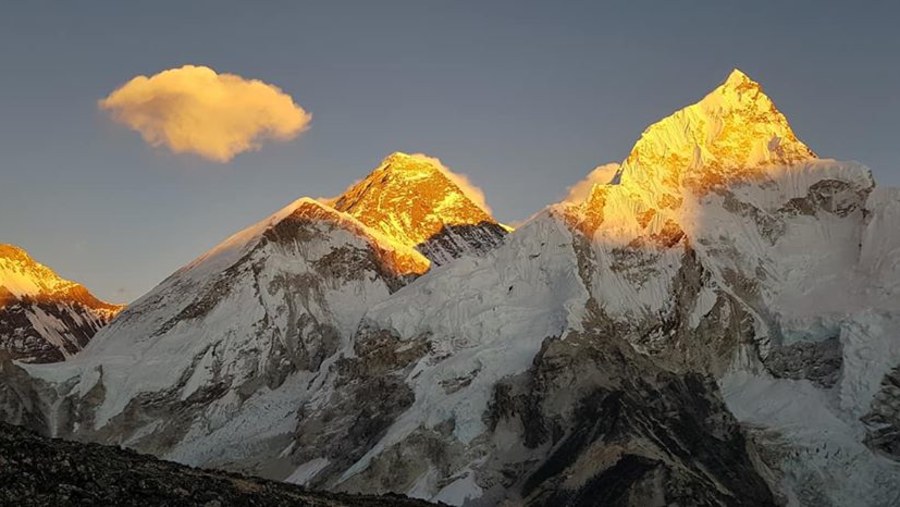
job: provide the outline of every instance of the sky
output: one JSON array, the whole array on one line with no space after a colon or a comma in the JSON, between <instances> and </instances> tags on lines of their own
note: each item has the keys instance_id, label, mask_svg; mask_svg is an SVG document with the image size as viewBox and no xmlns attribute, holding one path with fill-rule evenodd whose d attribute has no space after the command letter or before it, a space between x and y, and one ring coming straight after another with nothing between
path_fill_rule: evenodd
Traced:
<instances>
[{"instance_id":1,"label":"sky","mask_svg":"<svg viewBox=\"0 0 900 507\"><path fill-rule=\"evenodd\" d=\"M762 84L802 139L822 157L859 161L871 167L880 185L900 185L900 33L895 29L900 10L898 2L764 1L597 2L465 1L269 1L44 2L6 1L0 7L0 242L17 244L62 275L81 282L103 299L128 303L231 234L262 219L297 198L336 195L394 151L423 152L436 157L483 189L498 220L516 223L566 195L567 189L600 164L623 159L646 126L701 98L737 67ZM152 146L97 103L137 75L151 75L190 64L275 85L301 110L288 121L291 140L266 141L258 151L217 151L219 160Z\"/></svg>"}]
</instances>

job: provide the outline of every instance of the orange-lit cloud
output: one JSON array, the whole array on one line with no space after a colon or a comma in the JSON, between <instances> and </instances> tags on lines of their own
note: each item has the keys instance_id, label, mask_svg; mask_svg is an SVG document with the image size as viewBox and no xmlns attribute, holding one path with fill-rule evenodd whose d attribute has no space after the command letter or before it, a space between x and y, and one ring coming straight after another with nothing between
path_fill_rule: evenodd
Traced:
<instances>
[{"instance_id":1,"label":"orange-lit cloud","mask_svg":"<svg viewBox=\"0 0 900 507\"><path fill-rule=\"evenodd\" d=\"M568 195L565 199L566 202L579 203L588 197L592 188L596 184L607 184L612 183L615 179L620 167L619 163L610 163L598 166L594 169L583 179L568 189L569 191Z\"/></svg>"},{"instance_id":2,"label":"orange-lit cloud","mask_svg":"<svg viewBox=\"0 0 900 507\"><path fill-rule=\"evenodd\" d=\"M439 168L444 175L452 182L459 187L463 194L490 215L492 211L487 203L485 195L482 189L475 185L469 180L468 176L462 173L453 172L437 158L421 153L414 153L411 156L423 159Z\"/></svg>"},{"instance_id":3,"label":"orange-lit cloud","mask_svg":"<svg viewBox=\"0 0 900 507\"><path fill-rule=\"evenodd\" d=\"M212 161L227 162L239 153L259 149L263 140L270 139L285 141L292 139L307 128L312 116L295 103L291 97L276 86L257 80L226 73L220 74L205 66L186 65L179 68L167 70L149 77L141 75L134 78L99 101L99 107L110 114L114 120L140 133L144 140L153 146L164 146L176 153L193 153Z\"/></svg>"}]
</instances>

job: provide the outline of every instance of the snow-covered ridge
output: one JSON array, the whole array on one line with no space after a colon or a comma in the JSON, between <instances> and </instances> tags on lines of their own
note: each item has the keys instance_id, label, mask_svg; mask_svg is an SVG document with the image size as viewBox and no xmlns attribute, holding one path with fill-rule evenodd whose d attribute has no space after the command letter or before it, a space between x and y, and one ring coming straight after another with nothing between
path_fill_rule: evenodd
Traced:
<instances>
[{"instance_id":1,"label":"snow-covered ridge","mask_svg":"<svg viewBox=\"0 0 900 507\"><path fill-rule=\"evenodd\" d=\"M361 236L370 238L383 251L398 259L398 274L420 274L428 270L429 262L423 255L410 246L400 243L376 230L368 227L353 216L335 209L325 202L308 197L301 197L264 219L229 237L213 248L179 270L175 275L196 279L201 279L222 271L234 264L256 246L266 233L291 216L304 217L314 220L330 221L351 229Z\"/></svg>"},{"instance_id":2,"label":"snow-covered ridge","mask_svg":"<svg viewBox=\"0 0 900 507\"><path fill-rule=\"evenodd\" d=\"M327 336L339 342L349 339L365 309L431 268L431 261L419 250L362 222L351 213L340 211L329 205L335 201L303 197L230 237L171 275L152 291L135 302L64 371L45 368L32 368L33 375L50 380L81 378L79 393L89 392L100 380L108 397L95 415L101 427L146 393L171 386L172 378L160 378L155 370L139 373L144 364L166 364L166 370L177 376L190 375L182 389L181 400L201 392L227 372L229 382L236 387L254 375L232 362L259 349L269 351L254 360L256 368L278 370L299 367L284 363L282 347L297 348L291 341L308 335L315 342ZM395 154L389 160L414 160L413 166L403 166L402 190L415 194L436 178L452 193L456 187L429 163L422 167L420 157ZM425 215L443 220L448 200L419 202ZM338 342L326 344L309 344L316 354L333 354ZM368 193L393 192L399 186L369 188ZM467 253L491 246L473 242ZM457 234L449 238L463 244L470 239ZM396 208L381 209L390 219ZM477 207L487 222L497 225ZM427 173L420 179L413 173L417 171ZM452 249L438 250L447 255ZM103 380L96 376L102 369ZM195 325L204 328L198 334Z\"/></svg>"}]
</instances>

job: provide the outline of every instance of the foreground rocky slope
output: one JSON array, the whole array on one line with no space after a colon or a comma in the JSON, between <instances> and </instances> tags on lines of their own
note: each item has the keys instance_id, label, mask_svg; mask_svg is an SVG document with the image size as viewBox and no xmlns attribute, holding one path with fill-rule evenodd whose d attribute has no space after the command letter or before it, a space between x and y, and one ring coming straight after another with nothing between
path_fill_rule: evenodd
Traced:
<instances>
[{"instance_id":1,"label":"foreground rocky slope","mask_svg":"<svg viewBox=\"0 0 900 507\"><path fill-rule=\"evenodd\" d=\"M380 497L345 495L308 491L296 486L218 471L191 468L113 447L43 438L22 428L0 423L0 504L23 506L107 505L126 506L166 505L173 506L214 506L393 507L434 505L396 496Z\"/></svg>"},{"instance_id":2,"label":"foreground rocky slope","mask_svg":"<svg viewBox=\"0 0 900 507\"><path fill-rule=\"evenodd\" d=\"M894 505L900 499L895 372L899 364L900 237L892 227L900 217L900 194L876 187L868 170L858 164L820 159L800 141L759 85L737 70L705 98L648 128L610 182L596 182L584 198L551 206L494 245L446 263L426 247L403 220L373 202L408 202L416 190L383 187L396 198L381 201L377 185L358 184L335 202L300 201L232 239L165 281L104 330L75 361L49 367L0 362L0 408L6 420L20 421L49 434L125 445L189 464L220 467L335 491L395 492L460 505ZM366 181L432 181L432 172L396 174L391 158Z\"/></svg>"},{"instance_id":3,"label":"foreground rocky slope","mask_svg":"<svg viewBox=\"0 0 900 507\"><path fill-rule=\"evenodd\" d=\"M72 356L83 348L98 330L108 323L124 307L103 302L94 297L81 285L61 278L48 268L36 262L22 249L12 245L0 244L0 351L12 358L27 362L42 363L62 361Z\"/></svg>"}]
</instances>

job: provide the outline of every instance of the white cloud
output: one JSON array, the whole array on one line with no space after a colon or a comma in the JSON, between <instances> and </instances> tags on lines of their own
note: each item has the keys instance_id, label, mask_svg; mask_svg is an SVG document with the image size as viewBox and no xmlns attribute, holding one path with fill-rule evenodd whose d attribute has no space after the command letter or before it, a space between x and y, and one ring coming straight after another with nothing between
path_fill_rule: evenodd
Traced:
<instances>
[{"instance_id":1,"label":"white cloud","mask_svg":"<svg viewBox=\"0 0 900 507\"><path fill-rule=\"evenodd\" d=\"M596 184L610 184L615 180L620 168L619 163L610 163L598 166L589 173L585 178L569 188L565 201L575 203L579 203L585 200L590 194L592 187Z\"/></svg>"},{"instance_id":2,"label":"white cloud","mask_svg":"<svg viewBox=\"0 0 900 507\"><path fill-rule=\"evenodd\" d=\"M149 77L141 75L134 78L99 101L99 108L110 113L114 120L140 133L145 141L154 146L164 146L176 153L193 153L212 161L227 162L242 152L259 149L264 139L286 141L294 138L309 126L312 116L295 103L291 97L276 86L258 80L225 73L219 74L209 67L186 65L179 68L166 70Z\"/></svg>"}]
</instances>

